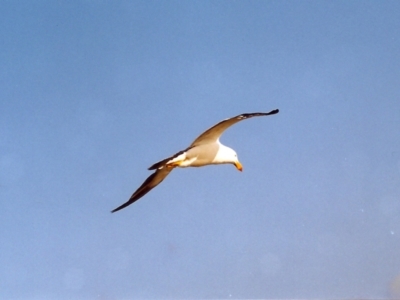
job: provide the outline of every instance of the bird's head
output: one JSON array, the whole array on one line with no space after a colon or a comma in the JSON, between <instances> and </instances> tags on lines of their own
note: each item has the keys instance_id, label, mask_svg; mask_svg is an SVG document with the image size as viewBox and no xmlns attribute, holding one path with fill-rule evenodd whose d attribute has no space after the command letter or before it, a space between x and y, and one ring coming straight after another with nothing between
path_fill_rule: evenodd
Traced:
<instances>
[{"instance_id":1,"label":"bird's head","mask_svg":"<svg viewBox=\"0 0 400 300\"><path fill-rule=\"evenodd\" d=\"M227 164L232 164L240 171L244 170L243 169L242 164L239 162L237 154L234 150L230 148L223 145L219 145L223 147L220 147L216 160L216 163Z\"/></svg>"},{"instance_id":2,"label":"bird's head","mask_svg":"<svg viewBox=\"0 0 400 300\"><path fill-rule=\"evenodd\" d=\"M237 157L237 156L236 154L236 159L233 163L233 164L238 170L242 172L243 168L241 163L239 161Z\"/></svg>"}]
</instances>

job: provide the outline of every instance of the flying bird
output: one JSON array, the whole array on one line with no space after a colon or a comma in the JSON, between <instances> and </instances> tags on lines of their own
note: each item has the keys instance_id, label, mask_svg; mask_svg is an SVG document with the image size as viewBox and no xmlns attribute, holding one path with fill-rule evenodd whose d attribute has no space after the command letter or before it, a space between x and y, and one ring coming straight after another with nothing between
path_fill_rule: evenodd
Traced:
<instances>
[{"instance_id":1,"label":"flying bird","mask_svg":"<svg viewBox=\"0 0 400 300\"><path fill-rule=\"evenodd\" d=\"M174 168L179 167L183 168L188 167L199 167L214 164L232 164L240 171L242 171L242 166L238 159L236 152L232 149L220 143L219 139L225 130L236 123L249 118L276 114L280 111L276 109L266 113L246 113L221 121L207 130L197 137L189 147L184 150L180 151L172 156L158 162L147 169L152 170L156 171L147 178L144 182L132 195L128 201L111 211L113 213L122 209L130 205L142 197L164 180Z\"/></svg>"}]
</instances>

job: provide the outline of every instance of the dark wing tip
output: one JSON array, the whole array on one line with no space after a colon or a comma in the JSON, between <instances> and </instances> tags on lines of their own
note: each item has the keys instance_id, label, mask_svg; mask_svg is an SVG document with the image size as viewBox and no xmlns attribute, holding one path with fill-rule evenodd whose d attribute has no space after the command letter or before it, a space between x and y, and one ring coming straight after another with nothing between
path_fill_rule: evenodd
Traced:
<instances>
[{"instance_id":1,"label":"dark wing tip","mask_svg":"<svg viewBox=\"0 0 400 300\"><path fill-rule=\"evenodd\" d=\"M123 208L125 207L120 206L111 211L111 213L117 212L118 211L122 209Z\"/></svg>"},{"instance_id":2,"label":"dark wing tip","mask_svg":"<svg viewBox=\"0 0 400 300\"><path fill-rule=\"evenodd\" d=\"M155 177L156 173L153 173L150 177L146 179L146 181L141 185L135 193L134 192L129 200L113 210L110 212L112 213L116 212L132 204L136 201L138 200L151 190L154 187L150 187L146 185Z\"/></svg>"},{"instance_id":3,"label":"dark wing tip","mask_svg":"<svg viewBox=\"0 0 400 300\"><path fill-rule=\"evenodd\" d=\"M275 109L267 113L262 112L250 113L245 113L240 115L234 118L243 119L241 120L245 119L260 116L267 116L277 114L279 111L279 109Z\"/></svg>"},{"instance_id":4,"label":"dark wing tip","mask_svg":"<svg viewBox=\"0 0 400 300\"><path fill-rule=\"evenodd\" d=\"M111 213L117 212L118 211L124 208L125 207L125 203L124 205L122 205L112 210Z\"/></svg>"},{"instance_id":5,"label":"dark wing tip","mask_svg":"<svg viewBox=\"0 0 400 300\"><path fill-rule=\"evenodd\" d=\"M271 115L279 113L279 109L274 109L276 110L273 110L268 113L265 114L267 115Z\"/></svg>"}]
</instances>

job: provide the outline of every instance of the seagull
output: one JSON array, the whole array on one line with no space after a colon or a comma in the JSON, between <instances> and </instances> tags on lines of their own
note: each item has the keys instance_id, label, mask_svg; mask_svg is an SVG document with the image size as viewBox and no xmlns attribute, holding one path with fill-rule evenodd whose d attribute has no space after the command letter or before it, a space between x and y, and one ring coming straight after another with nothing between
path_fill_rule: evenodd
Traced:
<instances>
[{"instance_id":1,"label":"seagull","mask_svg":"<svg viewBox=\"0 0 400 300\"><path fill-rule=\"evenodd\" d=\"M189 147L171 156L152 165L148 170L155 170L155 172L147 178L144 182L132 195L128 201L110 212L114 213L130 205L141 198L165 179L174 168L178 167L182 168L191 167L201 167L206 165L219 164L233 164L240 172L243 169L234 150L220 143L219 138L227 128L243 120L260 116L267 116L276 114L280 111L276 109L266 113L246 113L221 121L204 132L194 140Z\"/></svg>"}]
</instances>

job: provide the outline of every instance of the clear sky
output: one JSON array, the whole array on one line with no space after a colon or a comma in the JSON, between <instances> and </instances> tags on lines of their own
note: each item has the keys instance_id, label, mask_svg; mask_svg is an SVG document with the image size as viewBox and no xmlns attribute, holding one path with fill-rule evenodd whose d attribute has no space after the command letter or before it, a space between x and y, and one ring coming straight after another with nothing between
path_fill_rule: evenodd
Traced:
<instances>
[{"instance_id":1,"label":"clear sky","mask_svg":"<svg viewBox=\"0 0 400 300\"><path fill-rule=\"evenodd\" d=\"M379 298L400 297L400 1L0 1L0 8L0 295L0 299L119 299L150 298ZM133 205L112 215L110 211L127 200L133 192L150 174L147 167L187 147L199 133L223 119L247 112L269 111L280 108L278 115L244 121L230 128L220 140L235 149L245 169L241 174L231 165L175 170L163 183Z\"/></svg>"}]
</instances>

